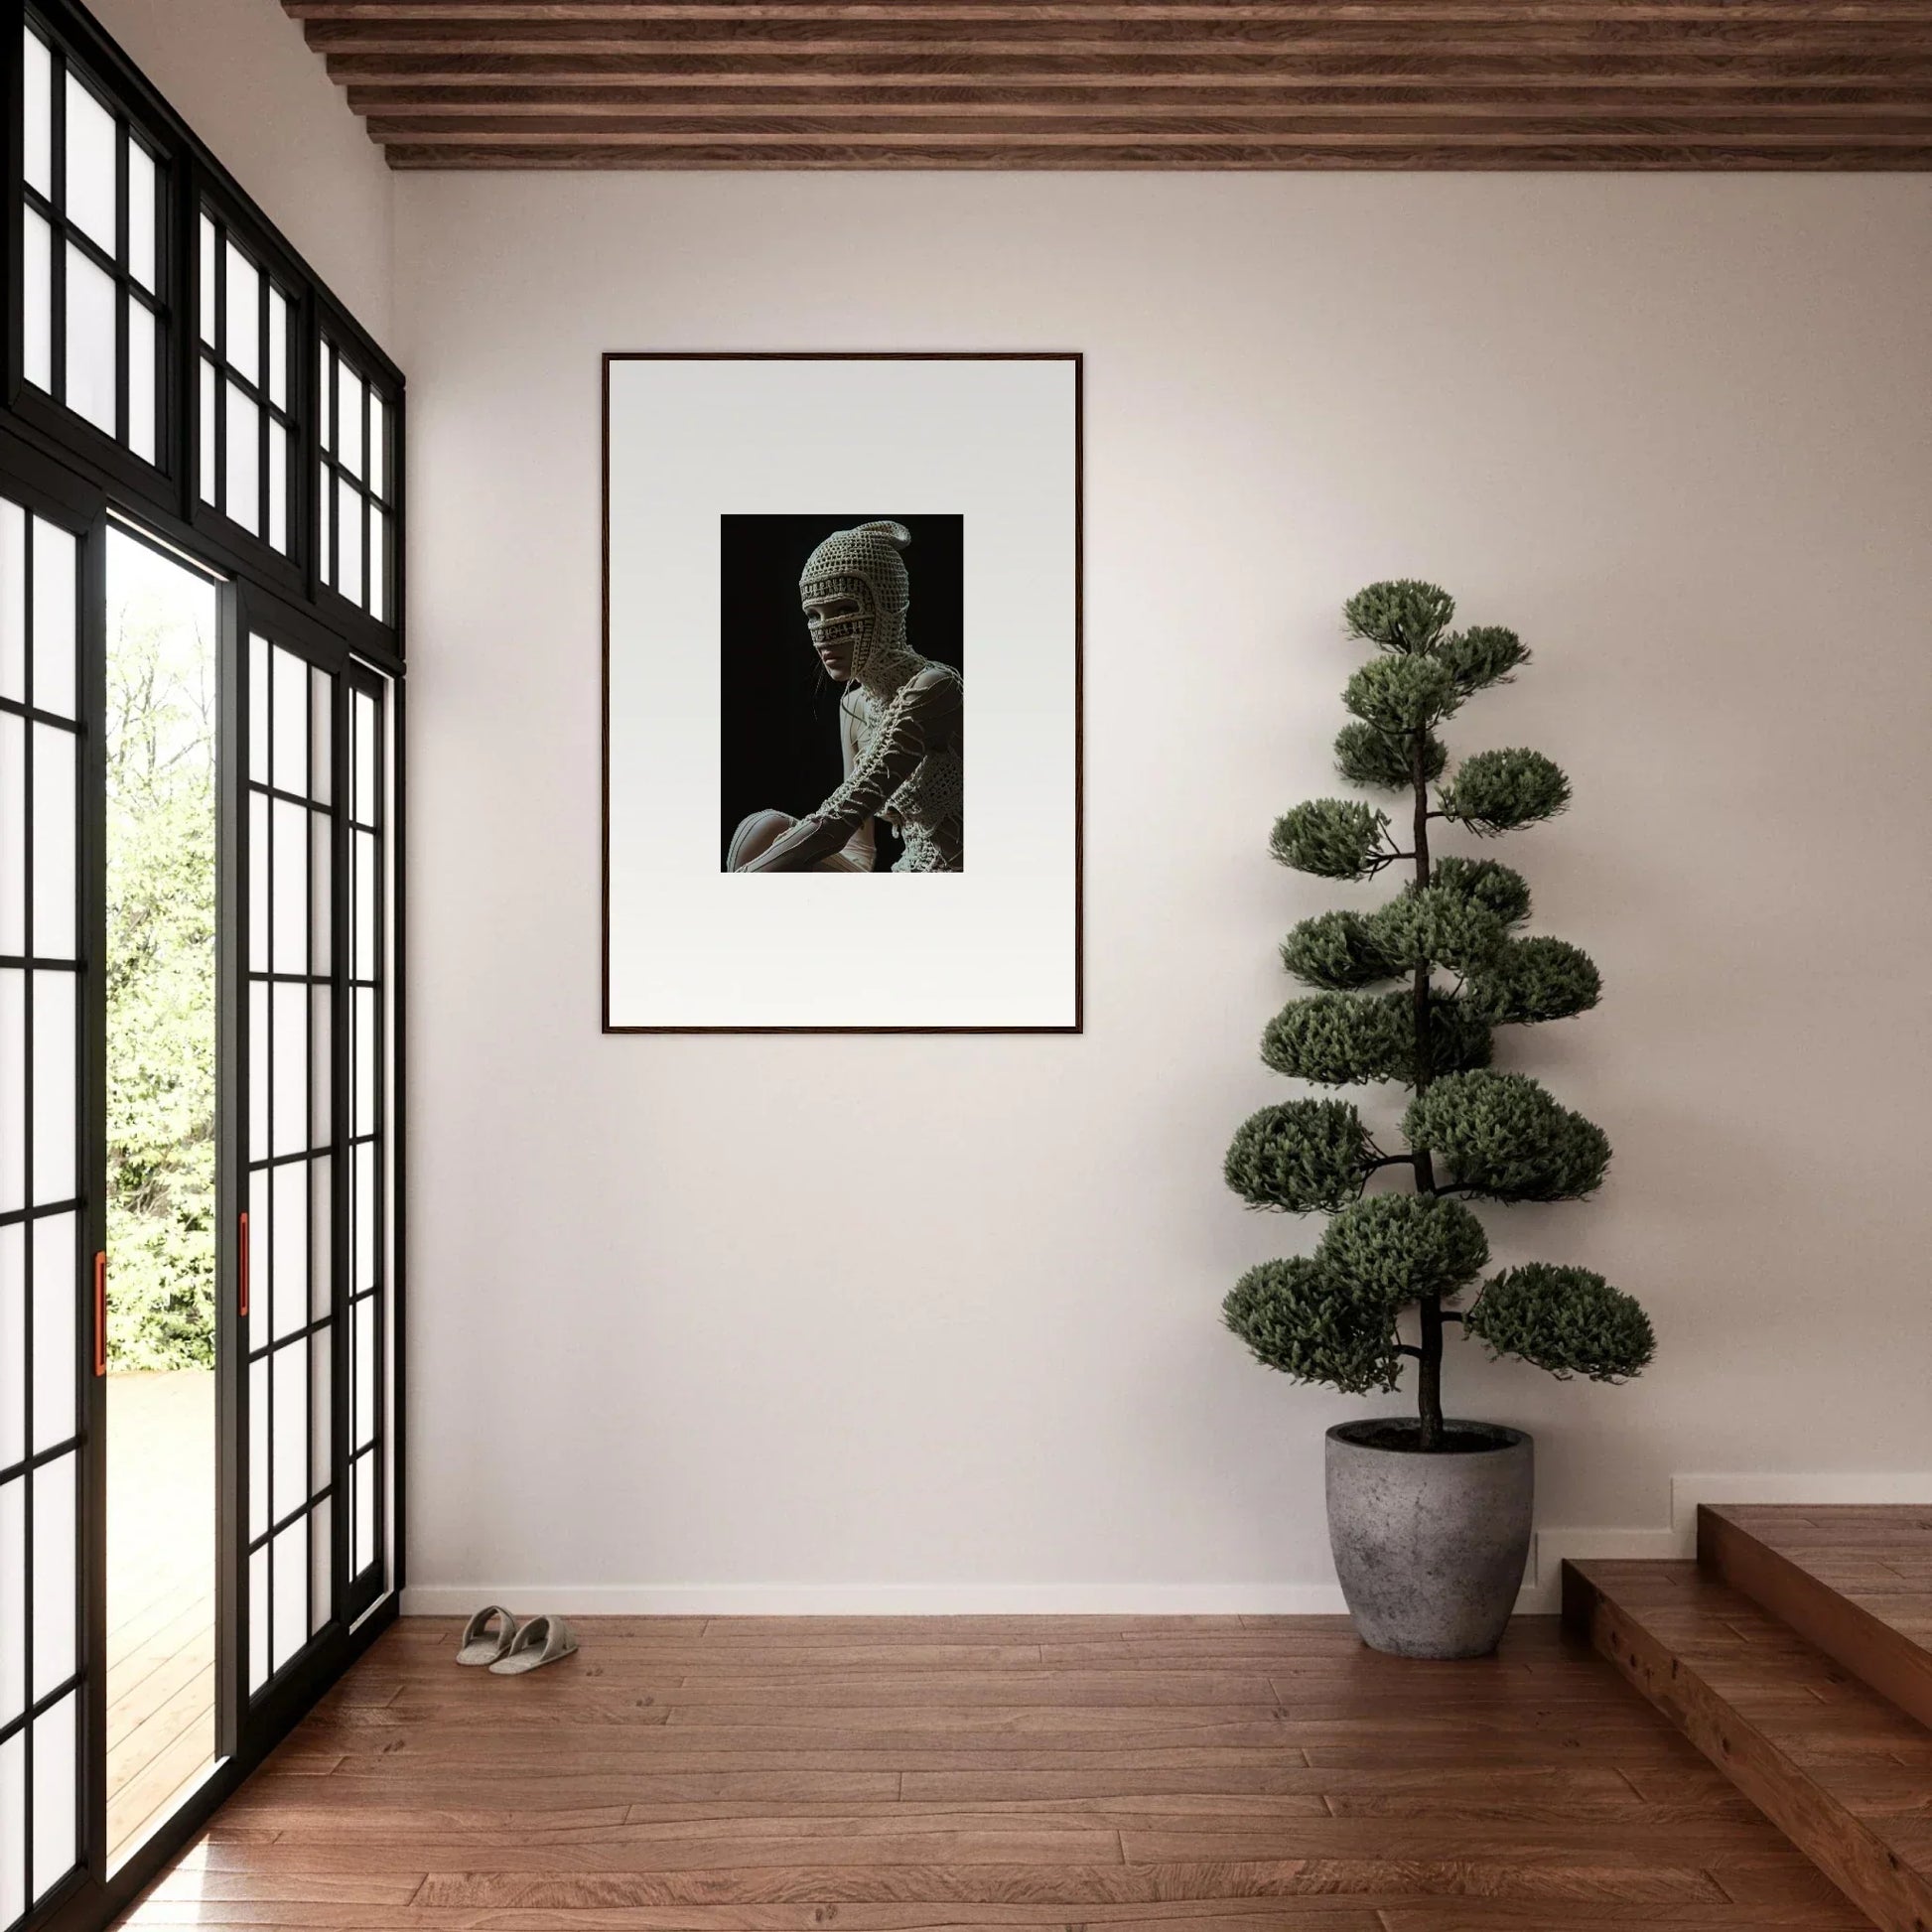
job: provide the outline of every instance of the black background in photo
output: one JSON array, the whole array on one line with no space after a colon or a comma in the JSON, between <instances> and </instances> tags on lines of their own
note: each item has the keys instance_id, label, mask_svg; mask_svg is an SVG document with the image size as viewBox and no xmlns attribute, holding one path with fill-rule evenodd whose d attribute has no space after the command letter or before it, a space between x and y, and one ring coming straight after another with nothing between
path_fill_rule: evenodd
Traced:
<instances>
[{"instance_id":1,"label":"black background in photo","mask_svg":"<svg viewBox=\"0 0 1932 1932\"><path fill-rule=\"evenodd\" d=\"M812 550L832 532L872 520L897 520L912 538L903 555L911 587L906 637L913 651L963 670L963 516L955 515L900 516L889 507L854 513L721 516L720 689L721 693L721 863L737 825L751 813L771 807L801 817L819 806L842 780L838 709L842 687L828 680L813 651L799 600L799 576ZM900 851L896 835L877 825L878 870L889 870Z\"/></svg>"}]
</instances>

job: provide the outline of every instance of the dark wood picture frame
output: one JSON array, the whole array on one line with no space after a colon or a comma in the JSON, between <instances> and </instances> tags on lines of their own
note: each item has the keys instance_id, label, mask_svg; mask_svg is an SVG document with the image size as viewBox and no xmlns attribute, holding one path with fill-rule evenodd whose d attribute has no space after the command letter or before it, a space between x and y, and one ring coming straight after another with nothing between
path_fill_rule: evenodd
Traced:
<instances>
[{"instance_id":1,"label":"dark wood picture frame","mask_svg":"<svg viewBox=\"0 0 1932 1932\"><path fill-rule=\"evenodd\" d=\"M728 350L609 350L601 356L601 1030L605 1035L784 1034L857 1035L909 1034L927 1035L996 1034L1077 1035L1084 1032L1084 754L1083 750L1084 517L1084 355L1082 351L866 350L732 351ZM1070 1023L1031 1025L614 1025L611 1012L611 382L613 364L630 361L1067 361L1073 374L1073 1011Z\"/></svg>"}]
</instances>

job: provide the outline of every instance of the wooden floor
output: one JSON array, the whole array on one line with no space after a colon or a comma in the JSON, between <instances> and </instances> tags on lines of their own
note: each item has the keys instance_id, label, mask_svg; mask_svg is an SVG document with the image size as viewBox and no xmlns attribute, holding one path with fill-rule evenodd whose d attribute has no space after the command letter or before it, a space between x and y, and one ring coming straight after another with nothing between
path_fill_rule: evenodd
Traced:
<instances>
[{"instance_id":1,"label":"wooden floor","mask_svg":"<svg viewBox=\"0 0 1932 1932\"><path fill-rule=\"evenodd\" d=\"M387 1634L132 1913L129 1924L583 1932L620 1928L905 1932L992 1926L1310 1927L1325 1932L1478 1932L1478 1928L1860 1928L1863 1921L1693 1746L1608 1667L1548 1618L1520 1620L1493 1661L1411 1664L1365 1652L1339 1618L977 1618L908 1620L583 1619L579 1656L520 1680L455 1667L451 1621L408 1619Z\"/></svg>"},{"instance_id":2,"label":"wooden floor","mask_svg":"<svg viewBox=\"0 0 1932 1932\"><path fill-rule=\"evenodd\" d=\"M108 1388L108 1835L111 1864L173 1811L183 1788L199 1781L212 1763L214 1739L214 1556L215 1454L213 1374L205 1370L113 1375Z\"/></svg>"}]
</instances>

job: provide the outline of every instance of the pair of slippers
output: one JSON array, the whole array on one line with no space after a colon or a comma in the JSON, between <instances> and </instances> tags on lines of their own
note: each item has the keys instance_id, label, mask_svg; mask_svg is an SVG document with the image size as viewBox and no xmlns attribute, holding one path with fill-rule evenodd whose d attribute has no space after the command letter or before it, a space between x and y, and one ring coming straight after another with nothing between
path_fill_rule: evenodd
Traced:
<instances>
[{"instance_id":1,"label":"pair of slippers","mask_svg":"<svg viewBox=\"0 0 1932 1932\"><path fill-rule=\"evenodd\" d=\"M524 1674L574 1653L578 1647L573 1631L561 1616L539 1615L521 1623L500 1606L490 1605L476 1612L465 1626L457 1659L459 1665L487 1667L493 1674L510 1675Z\"/></svg>"}]
</instances>

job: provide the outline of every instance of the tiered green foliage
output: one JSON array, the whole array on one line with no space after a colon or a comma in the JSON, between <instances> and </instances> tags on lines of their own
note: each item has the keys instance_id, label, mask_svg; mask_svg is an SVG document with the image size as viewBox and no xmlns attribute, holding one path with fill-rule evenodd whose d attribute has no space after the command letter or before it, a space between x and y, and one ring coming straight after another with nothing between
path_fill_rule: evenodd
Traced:
<instances>
[{"instance_id":1,"label":"tiered green foliage","mask_svg":"<svg viewBox=\"0 0 1932 1932\"><path fill-rule=\"evenodd\" d=\"M1390 814L1358 799L1323 799L1295 806L1276 823L1271 846L1280 862L1322 878L1364 880L1399 862L1414 866L1402 893L1373 912L1331 911L1300 921L1281 946L1286 969L1315 992L1289 1002L1265 1029L1261 1056L1275 1071L1332 1087L1396 1081L1414 1093L1401 1122L1406 1152L1384 1153L1351 1102L1299 1099L1261 1110L1239 1128L1224 1163L1228 1186L1254 1207L1333 1216L1313 1255L1259 1265L1225 1298L1224 1319L1266 1366L1349 1393L1395 1389L1405 1357L1418 1362L1419 1449L1446 1445L1440 1381L1446 1325L1457 1323L1489 1347L1557 1374L1616 1382L1640 1372L1654 1352L1651 1324L1636 1301L1587 1270L1534 1262L1483 1278L1490 1251L1469 1200L1550 1202L1583 1198L1601 1184L1611 1153L1603 1133L1523 1074L1491 1070L1493 1028L1572 1017L1596 1005L1600 979L1587 954L1561 940L1517 934L1531 907L1522 877L1494 860L1431 855L1431 825L1445 823L1484 838L1544 821L1568 806L1569 779L1548 758L1522 748L1475 753L1450 772L1438 728L1478 691L1510 679L1530 658L1515 632L1495 625L1452 631L1453 602L1440 587L1408 580L1373 584L1345 605L1348 631L1380 652L1350 678L1342 700L1353 717L1334 743L1343 779L1402 798L1413 832L1408 850L1394 842ZM1406 1168L1412 1191L1365 1193L1372 1174ZM1413 1309L1417 1340L1403 1340L1402 1318Z\"/></svg>"}]
</instances>

